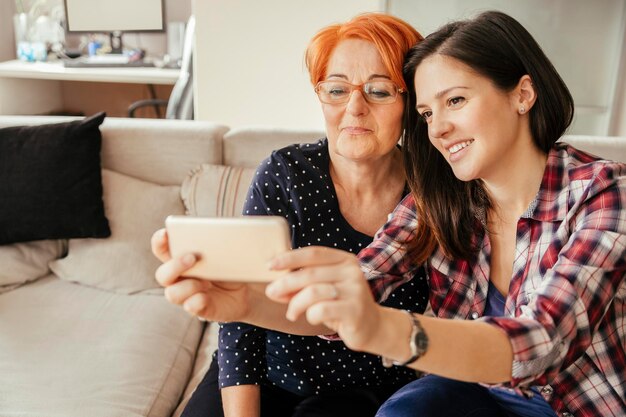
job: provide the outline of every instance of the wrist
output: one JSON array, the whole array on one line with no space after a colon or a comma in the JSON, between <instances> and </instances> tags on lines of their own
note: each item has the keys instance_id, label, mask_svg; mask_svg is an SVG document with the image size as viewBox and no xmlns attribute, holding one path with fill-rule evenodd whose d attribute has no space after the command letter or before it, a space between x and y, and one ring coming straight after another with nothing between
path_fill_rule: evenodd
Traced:
<instances>
[{"instance_id":1,"label":"wrist","mask_svg":"<svg viewBox=\"0 0 626 417\"><path fill-rule=\"evenodd\" d=\"M406 310L395 310L403 315L404 325L401 323L395 325L397 332L394 332L396 338L389 338L396 345L387 350L388 353L382 355L382 363L384 367L401 366L406 366L415 362L426 353L428 346L428 338L416 314ZM399 318L396 312L394 324ZM406 325L407 321L409 327L407 335Z\"/></svg>"}]
</instances>

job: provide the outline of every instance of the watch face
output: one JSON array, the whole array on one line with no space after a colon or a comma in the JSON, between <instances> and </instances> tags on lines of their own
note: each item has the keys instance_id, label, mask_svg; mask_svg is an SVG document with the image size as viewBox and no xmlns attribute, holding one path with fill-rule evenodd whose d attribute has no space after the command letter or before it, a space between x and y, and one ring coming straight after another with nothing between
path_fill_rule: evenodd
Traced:
<instances>
[{"instance_id":1,"label":"watch face","mask_svg":"<svg viewBox=\"0 0 626 417\"><path fill-rule=\"evenodd\" d=\"M424 332L423 329L420 329L415 338L415 340L416 346L420 356L424 354L426 351L428 347L428 338Z\"/></svg>"}]
</instances>

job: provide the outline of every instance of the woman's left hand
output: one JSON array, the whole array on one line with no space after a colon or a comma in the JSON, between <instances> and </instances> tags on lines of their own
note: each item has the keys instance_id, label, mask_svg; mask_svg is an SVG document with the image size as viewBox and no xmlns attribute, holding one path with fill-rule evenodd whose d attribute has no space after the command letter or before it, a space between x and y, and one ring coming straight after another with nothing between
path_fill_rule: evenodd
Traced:
<instances>
[{"instance_id":1,"label":"woman's left hand","mask_svg":"<svg viewBox=\"0 0 626 417\"><path fill-rule=\"evenodd\" d=\"M287 274L269 285L266 290L267 296L277 302L288 303L287 316L288 320L295 320L304 313L308 322L313 325L322 324L336 332L347 346L354 350L364 350L379 329L381 308L375 301L355 255L341 250L313 246L294 250L277 256L272 262L271 268L275 270L291 270Z\"/></svg>"}]
</instances>

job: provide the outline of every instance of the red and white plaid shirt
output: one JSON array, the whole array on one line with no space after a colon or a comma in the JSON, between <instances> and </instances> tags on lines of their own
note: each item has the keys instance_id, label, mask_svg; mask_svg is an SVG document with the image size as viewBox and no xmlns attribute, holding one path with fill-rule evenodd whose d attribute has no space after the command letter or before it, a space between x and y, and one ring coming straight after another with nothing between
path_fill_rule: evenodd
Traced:
<instances>
[{"instance_id":1,"label":"red and white plaid shirt","mask_svg":"<svg viewBox=\"0 0 626 417\"><path fill-rule=\"evenodd\" d=\"M516 250L512 276L503 317L482 317L486 302L490 269L490 241L479 220L476 238L483 243L474 259L465 262L447 259L439 249L428 260L431 308L439 318L478 319L499 327L508 334L513 349L512 378L509 385L524 390L536 385L555 411L563 415L590 416L626 416L626 165L597 159L560 142L550 151L540 190L527 211L518 221ZM376 298L382 300L398 285L411 279L416 267L408 257L402 243L414 235L416 223L415 200L410 194L398 207L370 245L358 255Z\"/></svg>"}]
</instances>

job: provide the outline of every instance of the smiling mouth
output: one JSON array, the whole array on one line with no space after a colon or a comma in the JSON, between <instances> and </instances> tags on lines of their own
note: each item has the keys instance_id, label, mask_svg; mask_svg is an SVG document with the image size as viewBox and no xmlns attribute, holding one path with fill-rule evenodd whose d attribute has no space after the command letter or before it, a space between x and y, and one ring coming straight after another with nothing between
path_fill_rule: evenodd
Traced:
<instances>
[{"instance_id":1,"label":"smiling mouth","mask_svg":"<svg viewBox=\"0 0 626 417\"><path fill-rule=\"evenodd\" d=\"M454 154L460 151L470 145L474 140L472 139L467 141L458 143L448 148L448 150L450 154Z\"/></svg>"}]
</instances>

